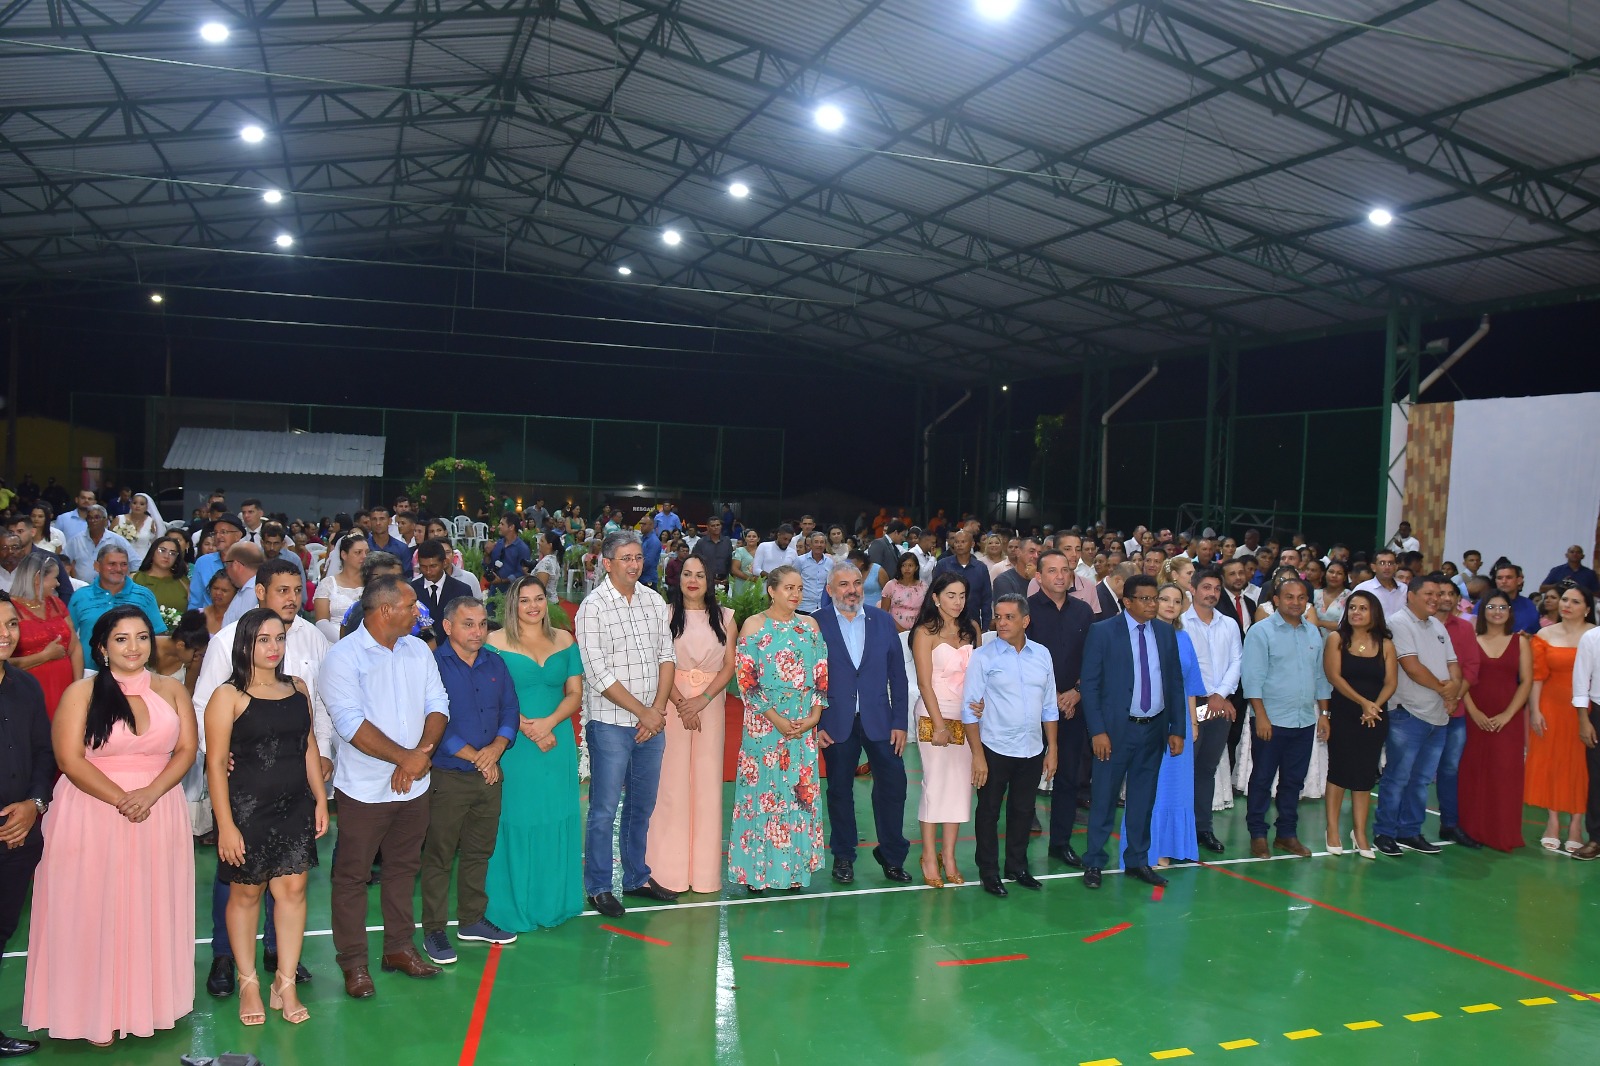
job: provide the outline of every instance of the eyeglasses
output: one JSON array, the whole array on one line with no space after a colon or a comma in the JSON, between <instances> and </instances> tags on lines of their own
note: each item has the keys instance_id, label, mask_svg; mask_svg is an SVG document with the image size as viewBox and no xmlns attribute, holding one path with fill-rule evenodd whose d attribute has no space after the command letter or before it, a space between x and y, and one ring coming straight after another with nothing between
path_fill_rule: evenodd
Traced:
<instances>
[{"instance_id":1,"label":"eyeglasses","mask_svg":"<svg viewBox=\"0 0 1600 1066\"><path fill-rule=\"evenodd\" d=\"M1158 597L1153 595L1141 595L1130 597L1133 601L1141 603L1155 603L1158 601Z\"/></svg>"},{"instance_id":2,"label":"eyeglasses","mask_svg":"<svg viewBox=\"0 0 1600 1066\"><path fill-rule=\"evenodd\" d=\"M177 554L175 549L168 547L161 548L156 548L154 552L158 555L175 555Z\"/></svg>"},{"instance_id":3,"label":"eyeglasses","mask_svg":"<svg viewBox=\"0 0 1600 1066\"><path fill-rule=\"evenodd\" d=\"M1505 604L1491 604L1484 607L1485 612L1498 611L1504 612L1511 610L1510 606Z\"/></svg>"}]
</instances>

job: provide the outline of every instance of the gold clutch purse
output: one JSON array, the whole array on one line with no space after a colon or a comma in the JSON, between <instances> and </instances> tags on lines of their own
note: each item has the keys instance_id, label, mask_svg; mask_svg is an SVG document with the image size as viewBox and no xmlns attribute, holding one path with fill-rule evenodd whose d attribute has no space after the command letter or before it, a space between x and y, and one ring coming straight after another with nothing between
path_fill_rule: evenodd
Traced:
<instances>
[{"instance_id":1,"label":"gold clutch purse","mask_svg":"<svg viewBox=\"0 0 1600 1066\"><path fill-rule=\"evenodd\" d=\"M932 742L934 730L931 717L918 715L917 739L921 742ZM945 724L949 731L952 744L965 744L965 737L963 724L958 720L945 719Z\"/></svg>"}]
</instances>

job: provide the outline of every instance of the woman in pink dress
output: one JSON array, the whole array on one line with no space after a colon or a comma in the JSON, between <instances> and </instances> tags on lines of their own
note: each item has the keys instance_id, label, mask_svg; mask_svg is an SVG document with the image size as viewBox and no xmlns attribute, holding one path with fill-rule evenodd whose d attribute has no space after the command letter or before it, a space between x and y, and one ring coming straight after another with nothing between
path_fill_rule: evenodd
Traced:
<instances>
[{"instance_id":1,"label":"woman in pink dress","mask_svg":"<svg viewBox=\"0 0 1600 1066\"><path fill-rule=\"evenodd\" d=\"M24 1024L31 1030L47 1029L54 1039L83 1039L107 1047L115 1036L147 1036L171 1027L194 1008L195 873L188 807L178 786L197 756L197 723L189 695L180 683L146 670L154 647L150 623L136 606L118 606L99 618L88 643L99 674L69 686L53 718L53 745L61 776L46 818L44 853L35 881L23 1009Z\"/></svg>"},{"instance_id":2,"label":"woman in pink dress","mask_svg":"<svg viewBox=\"0 0 1600 1066\"><path fill-rule=\"evenodd\" d=\"M656 881L672 892L716 893L720 891L723 833L723 754L726 726L723 696L734 671L735 623L733 610L719 605L703 559L692 555L683 563L677 587L669 592L670 624L676 658L672 713L668 714L657 798L648 833L646 863Z\"/></svg>"},{"instance_id":3,"label":"woman in pink dress","mask_svg":"<svg viewBox=\"0 0 1600 1066\"><path fill-rule=\"evenodd\" d=\"M964 879L956 865L956 845L961 824L971 819L973 790L970 749L961 734L961 698L968 661L981 636L973 622L964 615L967 596L966 580L955 572L944 572L934 577L911 634L911 649L917 676L918 748L924 773L918 815L922 836L922 873L927 886L964 885ZM942 831L943 860L936 848L936 830Z\"/></svg>"},{"instance_id":4,"label":"woman in pink dress","mask_svg":"<svg viewBox=\"0 0 1600 1066\"><path fill-rule=\"evenodd\" d=\"M907 553L900 556L896 569L896 576L883 586L880 608L891 614L899 631L907 632L915 625L918 615L928 591L928 584L920 580L920 563L915 555Z\"/></svg>"}]
</instances>

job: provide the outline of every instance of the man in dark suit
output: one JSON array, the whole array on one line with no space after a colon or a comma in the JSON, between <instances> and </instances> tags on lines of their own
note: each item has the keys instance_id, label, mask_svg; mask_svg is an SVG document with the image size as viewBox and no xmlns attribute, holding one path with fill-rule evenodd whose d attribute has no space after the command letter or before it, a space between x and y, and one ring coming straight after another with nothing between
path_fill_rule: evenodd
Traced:
<instances>
[{"instance_id":1,"label":"man in dark suit","mask_svg":"<svg viewBox=\"0 0 1600 1066\"><path fill-rule=\"evenodd\" d=\"M444 544L437 540L427 540L417 550L419 577L410 582L421 604L426 608L437 633L443 632L439 628L444 606L454 599L462 596L473 598L472 588L450 574L447 563L447 553Z\"/></svg>"},{"instance_id":2,"label":"man in dark suit","mask_svg":"<svg viewBox=\"0 0 1600 1066\"><path fill-rule=\"evenodd\" d=\"M1070 554L1051 548L1040 555L1038 565L1039 592L1028 598L1031 618L1029 636L1049 652L1053 664L1059 722L1058 731L1059 768L1052 788L1048 854L1075 868L1082 864L1070 841L1076 823L1078 787L1089 771L1088 734L1083 716L1079 712L1079 684L1087 635L1096 615L1082 600L1070 595L1073 577Z\"/></svg>"},{"instance_id":3,"label":"man in dark suit","mask_svg":"<svg viewBox=\"0 0 1600 1066\"><path fill-rule=\"evenodd\" d=\"M1244 637L1253 622L1260 590L1249 582L1248 571L1245 563L1240 557L1222 562L1223 589L1215 610L1233 620L1238 628L1242 645ZM1229 728L1227 743L1230 769L1236 767L1238 749L1248 715L1241 688L1230 695L1230 701L1234 704L1235 714Z\"/></svg>"},{"instance_id":4,"label":"man in dark suit","mask_svg":"<svg viewBox=\"0 0 1600 1066\"><path fill-rule=\"evenodd\" d=\"M885 581L897 574L898 560L907 530L906 525L896 518L886 524L883 536L871 542L868 549L869 561L882 567L885 575Z\"/></svg>"},{"instance_id":5,"label":"man in dark suit","mask_svg":"<svg viewBox=\"0 0 1600 1066\"><path fill-rule=\"evenodd\" d=\"M1138 568L1135 564L1126 562L1115 565L1098 584L1096 590L1100 605L1097 614L1100 619L1109 618L1122 612L1121 591L1126 580L1138 572Z\"/></svg>"},{"instance_id":6,"label":"man in dark suit","mask_svg":"<svg viewBox=\"0 0 1600 1066\"><path fill-rule=\"evenodd\" d=\"M1145 574L1127 578L1122 591L1124 614L1094 624L1085 643L1081 701L1097 762L1092 779L1092 804L1084 860L1086 888L1098 889L1109 857L1106 848L1116 817L1118 797L1126 778L1125 873L1158 887L1167 880L1149 866L1150 821L1163 754L1180 755L1190 727L1175 629L1156 619L1157 581Z\"/></svg>"},{"instance_id":7,"label":"man in dark suit","mask_svg":"<svg viewBox=\"0 0 1600 1066\"><path fill-rule=\"evenodd\" d=\"M819 723L818 740L828 771L827 797L834 881L851 884L858 840L853 790L860 755L865 748L872 771L872 802L878 842L872 853L888 880L908 884L912 879L903 867L910 847L903 830L907 783L902 754L906 743L909 706L904 655L892 617L886 612L863 604L864 581L856 566L841 563L831 571L827 584L829 602L812 615L828 647L829 702Z\"/></svg>"}]
</instances>

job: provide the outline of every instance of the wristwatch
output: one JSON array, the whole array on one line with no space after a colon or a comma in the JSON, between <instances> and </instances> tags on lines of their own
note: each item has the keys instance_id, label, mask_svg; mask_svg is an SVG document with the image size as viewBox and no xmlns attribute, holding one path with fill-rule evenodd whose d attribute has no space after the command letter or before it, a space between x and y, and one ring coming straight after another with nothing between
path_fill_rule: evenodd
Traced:
<instances>
[{"instance_id":1,"label":"wristwatch","mask_svg":"<svg viewBox=\"0 0 1600 1066\"><path fill-rule=\"evenodd\" d=\"M40 816L44 815L47 811L50 805L47 801L37 798L33 798L32 802L34 803Z\"/></svg>"}]
</instances>

